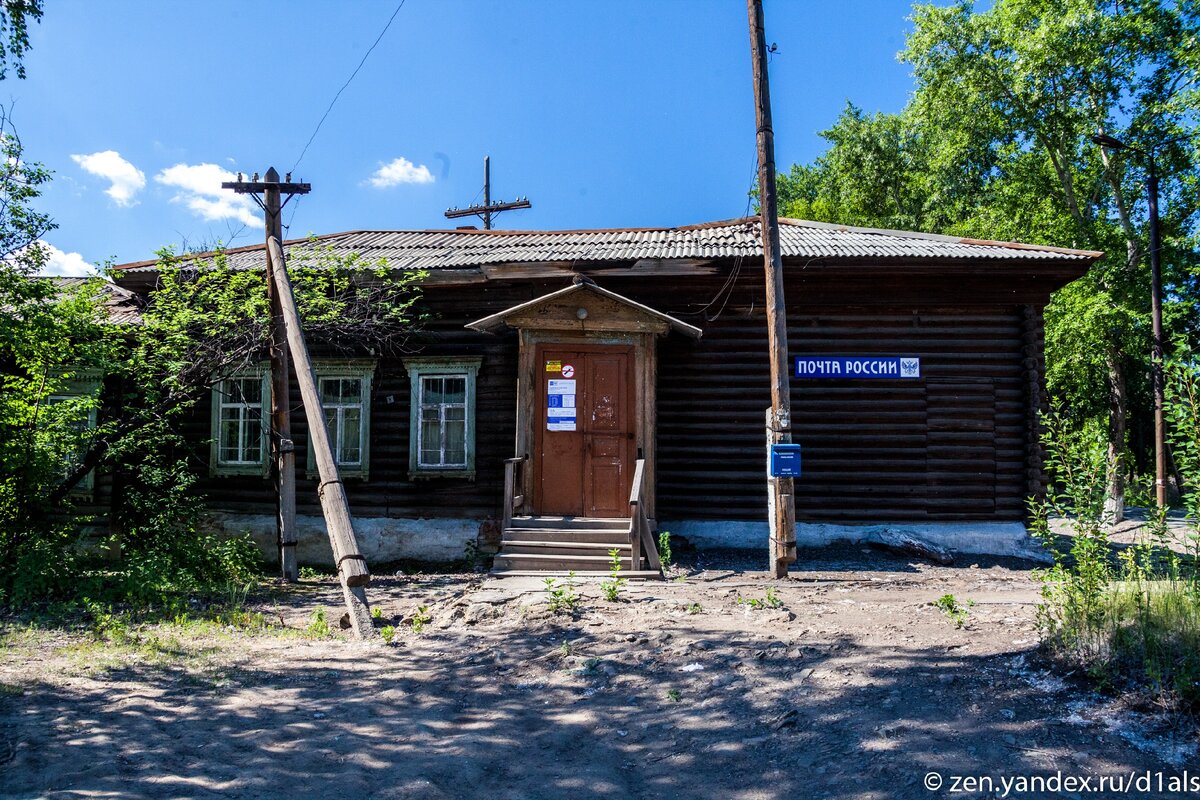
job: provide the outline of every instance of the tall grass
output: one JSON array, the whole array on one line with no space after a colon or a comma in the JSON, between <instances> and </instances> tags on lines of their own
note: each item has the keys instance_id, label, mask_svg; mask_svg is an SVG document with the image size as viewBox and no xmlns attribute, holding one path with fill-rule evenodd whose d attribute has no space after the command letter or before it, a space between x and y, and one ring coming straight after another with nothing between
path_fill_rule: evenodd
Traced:
<instances>
[{"instance_id":1,"label":"tall grass","mask_svg":"<svg viewBox=\"0 0 1200 800\"><path fill-rule=\"evenodd\" d=\"M1083 670L1103 688L1146 696L1158 703L1182 710L1200 711L1200 533L1196 514L1190 514L1188 523L1168 525L1166 508L1154 508L1136 543L1119 549L1111 544L1104 515L1105 457L1103 438L1098 430L1074 430L1058 415L1046 419L1047 470L1052 484L1045 501L1031 503L1032 532L1054 552L1055 565L1039 573L1042 586L1038 619L1044 650L1066 668ZM1066 519L1071 529L1066 548L1050 528L1051 517Z\"/></svg>"}]
</instances>

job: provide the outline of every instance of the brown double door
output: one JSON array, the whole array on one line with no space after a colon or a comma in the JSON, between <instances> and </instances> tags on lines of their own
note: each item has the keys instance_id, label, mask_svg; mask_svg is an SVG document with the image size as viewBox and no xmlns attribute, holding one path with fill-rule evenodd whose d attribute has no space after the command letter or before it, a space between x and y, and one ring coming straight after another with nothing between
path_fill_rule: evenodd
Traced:
<instances>
[{"instance_id":1,"label":"brown double door","mask_svg":"<svg viewBox=\"0 0 1200 800\"><path fill-rule=\"evenodd\" d=\"M539 374L538 408L536 414L537 473L535 503L538 513L569 516L620 517L628 515L628 498L636 454L636 444L632 369L634 360L631 346L566 346L540 345L536 364Z\"/></svg>"}]
</instances>

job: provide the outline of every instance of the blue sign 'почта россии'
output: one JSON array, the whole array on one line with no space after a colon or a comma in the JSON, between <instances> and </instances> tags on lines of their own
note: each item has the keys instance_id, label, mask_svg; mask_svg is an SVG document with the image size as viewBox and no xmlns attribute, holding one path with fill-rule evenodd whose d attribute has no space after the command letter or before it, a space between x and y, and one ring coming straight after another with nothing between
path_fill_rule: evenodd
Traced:
<instances>
[{"instance_id":1,"label":"blue sign '\u043f\u043e\u0447\u0442\u0430 \u0440\u043e\u0441\u0441\u0438\u0438'","mask_svg":"<svg viewBox=\"0 0 1200 800\"><path fill-rule=\"evenodd\" d=\"M919 357L891 356L838 356L821 355L817 356L795 356L793 377L800 378L875 379L913 379L921 377Z\"/></svg>"}]
</instances>

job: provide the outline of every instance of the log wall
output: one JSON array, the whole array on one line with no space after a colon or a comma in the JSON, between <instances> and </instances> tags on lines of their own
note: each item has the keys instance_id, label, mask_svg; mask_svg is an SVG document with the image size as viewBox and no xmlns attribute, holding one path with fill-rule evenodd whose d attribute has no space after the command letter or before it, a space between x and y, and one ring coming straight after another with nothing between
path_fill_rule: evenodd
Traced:
<instances>
[{"instance_id":1,"label":"log wall","mask_svg":"<svg viewBox=\"0 0 1200 800\"><path fill-rule=\"evenodd\" d=\"M1042 486L1036 412L1044 405L1041 310L1053 287L1037 280L1003 280L978 274L948 280L946 275L891 277L877 270L851 274L789 267L789 346L792 354L920 356L923 377L918 380L792 380L795 440L803 446L803 476L796 481L798 520L812 521L1022 520L1026 496ZM769 405L766 326L762 303L761 267L732 266L719 273L682 279L593 271L600 285L703 328L701 342L669 335L658 344L658 514L659 518L757 520L766 518L763 411ZM408 480L409 381L398 356L381 359L373 384L369 481L345 481L355 516L494 518L500 513L504 459L514 455L517 342L515 333L495 337L463 329L464 324L563 287L564 279L533 279L427 287L424 304L434 319L413 343L414 355L482 355L478 377L476 479ZM269 481L243 478L207 478L201 484L215 510L270 515L274 507ZM298 512L318 514L315 485L307 476L305 420L296 412L292 422L298 450ZM207 471L210 407L204 403L189 426L195 457Z\"/></svg>"}]
</instances>

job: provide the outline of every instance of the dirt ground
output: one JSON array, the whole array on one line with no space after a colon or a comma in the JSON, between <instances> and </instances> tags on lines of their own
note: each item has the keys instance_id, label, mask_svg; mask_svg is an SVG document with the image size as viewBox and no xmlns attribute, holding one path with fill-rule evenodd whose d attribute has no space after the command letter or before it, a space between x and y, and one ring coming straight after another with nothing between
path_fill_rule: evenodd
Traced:
<instances>
[{"instance_id":1,"label":"dirt ground","mask_svg":"<svg viewBox=\"0 0 1200 800\"><path fill-rule=\"evenodd\" d=\"M377 577L369 598L399 629L392 646L302 634L318 607L340 615L340 592L330 578L257 603L272 626L263 631L165 625L140 630L125 644L96 644L84 633L6 628L0 660L0 796L16 798L114 797L515 798L659 798L1196 797L1200 792L1097 791L1099 777L1200 773L1195 731L1089 691L1073 676L1055 677L1037 660L1034 618L1038 590L1025 562L980 558L941 568L847 545L805 552L788 580L767 580L758 553L710 553L674 570L669 581L629 584L618 604L605 601L597 584L582 585L577 613L550 613L542 581L463 574ZM1025 793L1001 780L1090 776L1090 787ZM948 593L969 610L962 628L931 603ZM418 634L407 624L421 605L432 621ZM753 607L747 600L766 601L768 586L783 607Z\"/></svg>"}]
</instances>

